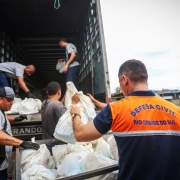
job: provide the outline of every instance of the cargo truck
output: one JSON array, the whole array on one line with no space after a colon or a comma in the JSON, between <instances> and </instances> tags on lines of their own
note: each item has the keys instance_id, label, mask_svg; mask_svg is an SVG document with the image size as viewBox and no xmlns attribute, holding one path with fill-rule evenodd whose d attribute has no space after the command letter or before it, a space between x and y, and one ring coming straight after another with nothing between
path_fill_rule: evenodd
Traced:
<instances>
[{"instance_id":1,"label":"cargo truck","mask_svg":"<svg viewBox=\"0 0 180 180\"><path fill-rule=\"evenodd\" d=\"M36 97L42 100L45 98L43 90L49 82L56 81L61 84L62 92L62 97L66 89L65 78L66 74L57 72L56 68L57 60L61 58L65 57L65 50L60 48L59 43L59 38L62 37L66 38L69 43L75 44L80 55L81 70L79 75L78 90L82 90L84 94L91 93L97 99L103 102L111 101L110 83L106 51L101 10L100 0L60 0L56 1L50 0L15 0L11 1L5 0L0 0L0 62L17 62L23 64L23 65L34 64L36 68L35 73L30 77L25 77L25 82ZM21 138L26 140L35 135L39 139L41 139L42 130L41 123L41 115L31 115L34 120L32 121L24 121L20 123L16 123L12 124L13 134L16 137ZM14 88L17 81L11 80L10 85ZM21 97L25 98L25 93L21 90Z\"/></svg>"}]
</instances>

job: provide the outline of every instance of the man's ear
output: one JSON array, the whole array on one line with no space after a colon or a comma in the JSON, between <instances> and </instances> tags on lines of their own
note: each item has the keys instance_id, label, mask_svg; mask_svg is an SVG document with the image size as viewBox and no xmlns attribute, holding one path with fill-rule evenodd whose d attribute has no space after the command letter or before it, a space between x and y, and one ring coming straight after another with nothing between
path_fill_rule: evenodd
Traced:
<instances>
[{"instance_id":1,"label":"man's ear","mask_svg":"<svg viewBox=\"0 0 180 180\"><path fill-rule=\"evenodd\" d=\"M59 95L57 96L61 95L61 90L58 90L56 94L57 95Z\"/></svg>"},{"instance_id":2,"label":"man's ear","mask_svg":"<svg viewBox=\"0 0 180 180\"><path fill-rule=\"evenodd\" d=\"M122 76L122 80L124 85L126 86L127 85L129 80L127 76L123 75Z\"/></svg>"},{"instance_id":3,"label":"man's ear","mask_svg":"<svg viewBox=\"0 0 180 180\"><path fill-rule=\"evenodd\" d=\"M47 96L48 95L48 91L46 91Z\"/></svg>"}]
</instances>

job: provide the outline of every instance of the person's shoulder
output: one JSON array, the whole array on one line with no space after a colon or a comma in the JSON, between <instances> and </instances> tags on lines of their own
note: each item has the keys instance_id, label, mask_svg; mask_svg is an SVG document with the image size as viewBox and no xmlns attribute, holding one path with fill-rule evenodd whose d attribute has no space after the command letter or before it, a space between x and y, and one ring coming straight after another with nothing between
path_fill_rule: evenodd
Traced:
<instances>
[{"instance_id":1,"label":"person's shoulder","mask_svg":"<svg viewBox=\"0 0 180 180\"><path fill-rule=\"evenodd\" d=\"M17 65L15 66L21 66L25 67L26 66L16 62L13 62Z\"/></svg>"},{"instance_id":2,"label":"person's shoulder","mask_svg":"<svg viewBox=\"0 0 180 180\"><path fill-rule=\"evenodd\" d=\"M51 104L54 106L64 106L62 103L62 102L55 100L51 100Z\"/></svg>"},{"instance_id":3,"label":"person's shoulder","mask_svg":"<svg viewBox=\"0 0 180 180\"><path fill-rule=\"evenodd\" d=\"M75 47L75 45L71 43L68 43L67 46L70 47Z\"/></svg>"}]
</instances>

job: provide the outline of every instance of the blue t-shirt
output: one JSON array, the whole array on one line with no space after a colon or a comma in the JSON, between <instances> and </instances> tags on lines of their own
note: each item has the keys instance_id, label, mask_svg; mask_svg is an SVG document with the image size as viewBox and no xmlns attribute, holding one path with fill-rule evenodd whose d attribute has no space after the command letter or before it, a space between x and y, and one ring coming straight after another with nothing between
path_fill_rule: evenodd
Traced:
<instances>
[{"instance_id":1,"label":"blue t-shirt","mask_svg":"<svg viewBox=\"0 0 180 180\"><path fill-rule=\"evenodd\" d=\"M114 103L109 104L99 112L93 121L96 128L101 134L105 134L111 129L114 135L117 144L119 156L119 169L118 180L180 180L180 173L179 169L180 165L180 107L177 106L157 96L152 91L137 91L132 93L124 99Z\"/></svg>"}]
</instances>

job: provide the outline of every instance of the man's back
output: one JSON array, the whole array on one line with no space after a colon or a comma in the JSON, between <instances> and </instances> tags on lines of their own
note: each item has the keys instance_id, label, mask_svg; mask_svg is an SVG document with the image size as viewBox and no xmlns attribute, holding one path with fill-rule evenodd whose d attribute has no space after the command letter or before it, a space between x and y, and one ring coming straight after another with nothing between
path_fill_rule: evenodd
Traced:
<instances>
[{"instance_id":1,"label":"man's back","mask_svg":"<svg viewBox=\"0 0 180 180\"><path fill-rule=\"evenodd\" d=\"M23 78L25 66L15 62L3 62L5 63L0 63L0 71L5 72L8 78L15 79L17 79L18 76Z\"/></svg>"},{"instance_id":2,"label":"man's back","mask_svg":"<svg viewBox=\"0 0 180 180\"><path fill-rule=\"evenodd\" d=\"M53 135L56 125L59 119L65 112L67 110L65 106L59 101L54 100L50 100L46 99L48 100L43 101L41 111L42 120L43 130L43 139L49 139L54 138Z\"/></svg>"},{"instance_id":3,"label":"man's back","mask_svg":"<svg viewBox=\"0 0 180 180\"><path fill-rule=\"evenodd\" d=\"M123 100L113 104L110 107L112 114L112 130L114 134L118 147L120 160L119 163L119 180L123 179L124 180L138 179L139 180L171 180L180 179L180 170L179 172L180 163L180 108L169 102L161 99L160 97L157 97L147 91L145 96L139 96L138 92L134 92Z\"/></svg>"}]
</instances>

